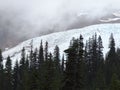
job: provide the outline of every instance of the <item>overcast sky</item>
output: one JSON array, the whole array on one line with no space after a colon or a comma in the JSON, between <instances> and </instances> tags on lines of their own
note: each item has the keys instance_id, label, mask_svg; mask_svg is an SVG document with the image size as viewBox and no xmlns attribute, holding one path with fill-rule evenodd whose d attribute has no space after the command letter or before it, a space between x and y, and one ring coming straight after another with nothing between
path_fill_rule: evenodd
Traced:
<instances>
[{"instance_id":1,"label":"overcast sky","mask_svg":"<svg viewBox=\"0 0 120 90\"><path fill-rule=\"evenodd\" d=\"M8 18L13 19L13 22L17 23L14 25L20 24L21 29L19 30L27 31L27 27L34 28L34 30L41 30L47 28L51 29L54 27L56 26L57 28L57 25L63 29L65 28L66 29L69 25L75 21L75 16L78 16L84 14L89 14L90 19L94 19L96 17L100 17L106 14L111 11L115 10L119 10L120 8L120 0L0 0L0 7L1 11L5 12L6 15L3 15ZM51 28L49 27L53 27Z\"/></svg>"},{"instance_id":2,"label":"overcast sky","mask_svg":"<svg viewBox=\"0 0 120 90\"><path fill-rule=\"evenodd\" d=\"M80 25L90 22L90 23L96 21L96 18L99 18L98 19L106 15L108 15L114 12L116 12L120 11L120 0L0 0L0 32L1 30L0 36L1 40L0 43L0 47L2 42L3 45L1 46L4 46L4 43L8 43L8 47L10 44L7 42L9 41L13 44L14 38L16 41L20 41L16 38L22 39L21 38L27 37L27 39L33 37L37 36L40 34L46 34L51 32L60 31L73 28L77 28ZM83 23L77 24L80 22L85 22ZM11 40L13 40L13 41L10 41Z\"/></svg>"}]
</instances>

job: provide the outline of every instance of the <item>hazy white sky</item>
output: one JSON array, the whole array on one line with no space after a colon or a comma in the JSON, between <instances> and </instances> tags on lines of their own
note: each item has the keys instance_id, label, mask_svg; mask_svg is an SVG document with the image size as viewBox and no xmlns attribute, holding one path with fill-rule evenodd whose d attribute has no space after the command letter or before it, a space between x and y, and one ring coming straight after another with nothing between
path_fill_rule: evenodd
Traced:
<instances>
[{"instance_id":1,"label":"hazy white sky","mask_svg":"<svg viewBox=\"0 0 120 90\"><path fill-rule=\"evenodd\" d=\"M67 26L68 26L76 20L76 18L74 17L81 15L81 13L85 13L89 14L90 19L97 17L100 17L106 14L115 10L120 10L120 0L0 0L0 10L4 12L5 12L7 19L9 16L11 20L12 18L15 23L16 26L19 22L21 28L23 29L19 29L22 31L29 30L28 27L31 28L35 28L33 29L37 31L40 30L47 28L52 29L51 26L54 27L55 24L57 28L57 23L63 29L65 28L66 30ZM27 24L31 26L24 25ZM17 24L16 22L17 20Z\"/></svg>"},{"instance_id":2,"label":"hazy white sky","mask_svg":"<svg viewBox=\"0 0 120 90\"><path fill-rule=\"evenodd\" d=\"M120 0L0 0L0 38L1 38L0 42L0 46L4 46L1 48L9 47L9 45L15 43L16 41L20 42L19 41L34 37L41 35L46 34L53 32L65 30L69 29L78 28L88 25L96 24L102 17L102 20L100 21L106 22L116 20L120 20L120 5ZM114 11L114 15L112 16L108 16L111 15ZM118 12L119 12L119 13L115 13ZM116 17L113 16L115 16L116 14Z\"/></svg>"}]
</instances>

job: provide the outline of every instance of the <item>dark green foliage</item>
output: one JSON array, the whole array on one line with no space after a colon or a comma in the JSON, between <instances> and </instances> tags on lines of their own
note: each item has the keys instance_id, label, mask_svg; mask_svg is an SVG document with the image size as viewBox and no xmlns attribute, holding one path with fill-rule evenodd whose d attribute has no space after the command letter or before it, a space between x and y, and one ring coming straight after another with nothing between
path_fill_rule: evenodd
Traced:
<instances>
[{"instance_id":1,"label":"dark green foliage","mask_svg":"<svg viewBox=\"0 0 120 90\"><path fill-rule=\"evenodd\" d=\"M0 62L4 61L3 60L1 48L0 50Z\"/></svg>"},{"instance_id":2,"label":"dark green foliage","mask_svg":"<svg viewBox=\"0 0 120 90\"><path fill-rule=\"evenodd\" d=\"M103 49L102 40L100 36L98 38L98 49L97 56L98 54L97 59L97 68L96 79L95 83L96 85L96 89L101 90L106 90L106 85L105 78L104 67L104 63L103 52L102 54Z\"/></svg>"},{"instance_id":3,"label":"dark green foliage","mask_svg":"<svg viewBox=\"0 0 120 90\"><path fill-rule=\"evenodd\" d=\"M84 53L83 46L84 48L83 42L83 38L81 34L79 39L74 39L74 38L72 39L70 47L66 50L65 49L65 53L67 53L67 59L66 66L65 75L65 79L63 85L62 90L78 90L83 89L84 85L84 80L83 82L84 76L83 78L84 73L83 75L84 71L84 69L83 65L84 67L83 54Z\"/></svg>"},{"instance_id":4,"label":"dark green foliage","mask_svg":"<svg viewBox=\"0 0 120 90\"><path fill-rule=\"evenodd\" d=\"M44 82L45 85L44 90L54 90L53 87L54 89L53 85L54 87L53 83L54 77L54 66L52 54L50 53L48 56L48 60L46 62L46 67L45 80L45 84Z\"/></svg>"},{"instance_id":5,"label":"dark green foliage","mask_svg":"<svg viewBox=\"0 0 120 90\"><path fill-rule=\"evenodd\" d=\"M65 65L64 54L62 58L62 62L61 69L62 73L64 73L65 67Z\"/></svg>"},{"instance_id":6,"label":"dark green foliage","mask_svg":"<svg viewBox=\"0 0 120 90\"><path fill-rule=\"evenodd\" d=\"M111 34L109 47L109 51L106 57L106 63L105 61L106 66L105 64L106 68L106 81L109 86L113 73L115 73L119 74L119 70L118 72L119 68L119 66L120 64L118 56L116 52L115 43L114 39L113 34Z\"/></svg>"},{"instance_id":7,"label":"dark green foliage","mask_svg":"<svg viewBox=\"0 0 120 90\"><path fill-rule=\"evenodd\" d=\"M98 70L97 72L96 79L96 84L95 82L96 89L101 90L106 90L106 86L105 77L104 68L104 64L101 64L101 65Z\"/></svg>"},{"instance_id":8,"label":"dark green foliage","mask_svg":"<svg viewBox=\"0 0 120 90\"><path fill-rule=\"evenodd\" d=\"M58 70L56 71L60 71L60 58L59 47L57 45L54 50L54 58L55 68Z\"/></svg>"},{"instance_id":9,"label":"dark green foliage","mask_svg":"<svg viewBox=\"0 0 120 90\"><path fill-rule=\"evenodd\" d=\"M115 74L114 73L111 80L110 89L108 90L120 90L120 81L117 75Z\"/></svg>"},{"instance_id":10,"label":"dark green foliage","mask_svg":"<svg viewBox=\"0 0 120 90\"><path fill-rule=\"evenodd\" d=\"M71 44L70 49L69 47L66 51L65 49L65 53L67 53L66 69L65 72L65 80L64 81L62 90L75 90L76 78L76 57L77 49L79 49L75 46L78 46L78 40L74 40L74 38L71 42Z\"/></svg>"},{"instance_id":11,"label":"dark green foliage","mask_svg":"<svg viewBox=\"0 0 120 90\"><path fill-rule=\"evenodd\" d=\"M48 42L46 42L45 45L45 61L47 61L48 57Z\"/></svg>"},{"instance_id":12,"label":"dark green foliage","mask_svg":"<svg viewBox=\"0 0 120 90\"><path fill-rule=\"evenodd\" d=\"M5 67L6 67L5 70L5 75L4 73L5 77L4 80L5 78L4 86L4 90L12 90L12 65L10 57L8 55L7 59Z\"/></svg>"},{"instance_id":13,"label":"dark green foliage","mask_svg":"<svg viewBox=\"0 0 120 90\"><path fill-rule=\"evenodd\" d=\"M104 66L104 61L103 54L102 50L103 52L102 40L100 36L98 37L97 37L96 33L92 38L89 38L89 39L86 43L84 56L84 60L86 64L86 77L88 81L87 80L86 85L89 87L87 88L92 90L95 89L96 80L98 71L101 65Z\"/></svg>"},{"instance_id":14,"label":"dark green foliage","mask_svg":"<svg viewBox=\"0 0 120 90\"><path fill-rule=\"evenodd\" d=\"M38 66L41 67L41 66L44 62L44 54L43 49L42 40L41 42L39 50L38 61Z\"/></svg>"},{"instance_id":15,"label":"dark green foliage","mask_svg":"<svg viewBox=\"0 0 120 90\"><path fill-rule=\"evenodd\" d=\"M4 78L4 73L3 66L3 62L2 51L0 49L0 90L3 90Z\"/></svg>"},{"instance_id":16,"label":"dark green foliage","mask_svg":"<svg viewBox=\"0 0 120 90\"><path fill-rule=\"evenodd\" d=\"M22 51L21 56L20 65L18 73L20 75L19 78L20 89L24 90L26 88L24 87L25 81L25 59L26 61L25 54L25 48L23 48Z\"/></svg>"},{"instance_id":17,"label":"dark green foliage","mask_svg":"<svg viewBox=\"0 0 120 90\"><path fill-rule=\"evenodd\" d=\"M30 54L32 55L30 63L30 90L38 90L38 86L37 81L38 77L37 70L38 66L37 68L37 49L34 49L36 50L32 53Z\"/></svg>"},{"instance_id":18,"label":"dark green foliage","mask_svg":"<svg viewBox=\"0 0 120 90\"><path fill-rule=\"evenodd\" d=\"M57 46L55 46L53 57L53 61L54 67L53 65L54 70L53 74L54 72L53 78L54 76L53 83L54 88L51 90L59 90L61 85L62 72L60 64L60 58L59 47Z\"/></svg>"},{"instance_id":19,"label":"dark green foliage","mask_svg":"<svg viewBox=\"0 0 120 90\"><path fill-rule=\"evenodd\" d=\"M21 88L20 83L19 81L20 81L19 68L18 62L17 60L13 71L13 90L20 90L20 86Z\"/></svg>"},{"instance_id":20,"label":"dark green foliage","mask_svg":"<svg viewBox=\"0 0 120 90\"><path fill-rule=\"evenodd\" d=\"M118 47L116 51L115 45L115 41L112 33L110 39L109 50L104 60L103 50L102 39L100 35L98 38L96 33L95 35L87 41L85 45L84 46L82 34L78 39L73 38L70 42L70 44L69 48L65 50L65 56L64 54L61 60L59 47L56 44L53 54L49 53L48 42L45 43L45 46L42 45L42 40L39 49L36 48L34 51L33 46L31 41L31 49L29 54L27 55L26 56L26 52L24 47L21 51L21 56L20 61L16 61L16 63L13 68L12 61L10 57L7 58L6 63L3 63L4 58L2 56L2 52L0 49L0 90L120 90L120 50Z\"/></svg>"}]
</instances>

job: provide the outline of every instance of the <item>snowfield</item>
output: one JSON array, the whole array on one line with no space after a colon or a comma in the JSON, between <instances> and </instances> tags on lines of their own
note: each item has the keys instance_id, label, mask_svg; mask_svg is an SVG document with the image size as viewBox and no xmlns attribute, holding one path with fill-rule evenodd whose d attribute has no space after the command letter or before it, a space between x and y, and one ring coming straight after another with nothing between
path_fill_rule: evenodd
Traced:
<instances>
[{"instance_id":1,"label":"snowfield","mask_svg":"<svg viewBox=\"0 0 120 90\"><path fill-rule=\"evenodd\" d=\"M36 49L34 48L39 48L41 40L43 41L43 43L44 45L47 40L49 44L49 51L52 52L53 52L55 46L57 45L59 46L61 55L62 55L64 50L68 48L70 40L72 39L72 37L78 38L80 35L81 34L82 34L84 38L84 42L90 38L88 37L92 37L96 32L98 34L96 35L101 35L101 36L103 40L104 51L103 49L104 54L108 51L109 39L111 33L115 34L114 35L114 36L116 43L116 47L119 47L120 43L120 24L116 23L118 24L104 24L94 25L79 29L75 29L61 32L54 33L46 35L43 36L30 39L19 44L15 47L7 50L8 51L4 51L3 54L4 60L9 55L13 61L14 64L15 62L15 61L20 59L21 55L21 51L24 46L26 50L26 53L27 55L30 50L30 47L32 43L34 47L32 48Z\"/></svg>"}]
</instances>

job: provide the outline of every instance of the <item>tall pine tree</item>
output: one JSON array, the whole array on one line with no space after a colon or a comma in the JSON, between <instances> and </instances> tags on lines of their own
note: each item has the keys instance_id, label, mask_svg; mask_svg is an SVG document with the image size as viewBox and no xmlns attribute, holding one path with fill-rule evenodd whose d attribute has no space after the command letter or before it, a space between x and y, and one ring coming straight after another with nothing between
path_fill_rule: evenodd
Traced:
<instances>
[{"instance_id":1,"label":"tall pine tree","mask_svg":"<svg viewBox=\"0 0 120 90\"><path fill-rule=\"evenodd\" d=\"M13 82L12 77L12 66L11 59L8 55L7 60L5 66L5 79L4 86L4 90L12 90L13 89L12 86L12 80Z\"/></svg>"}]
</instances>

